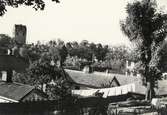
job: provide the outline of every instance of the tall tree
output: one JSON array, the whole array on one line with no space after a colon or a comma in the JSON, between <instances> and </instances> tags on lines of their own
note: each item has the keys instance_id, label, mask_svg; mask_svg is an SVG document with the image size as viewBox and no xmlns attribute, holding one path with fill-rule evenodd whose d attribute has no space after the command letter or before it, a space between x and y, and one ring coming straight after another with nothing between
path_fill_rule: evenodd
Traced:
<instances>
[{"instance_id":1,"label":"tall tree","mask_svg":"<svg viewBox=\"0 0 167 115\"><path fill-rule=\"evenodd\" d=\"M146 95L146 99L150 99L154 96L155 92L154 93L155 80L159 79L161 77L161 73L159 69L159 62L160 56L159 52L161 49L161 45L162 45L167 34L166 27L167 15L162 12L163 11L158 11L157 8L156 1L154 0L143 0L141 1L136 1L132 3L128 3L126 9L128 16L127 16L125 21L121 21L121 28L125 35L127 35L130 40L131 41L135 43L138 49L140 56L139 60L141 61L141 65L142 71L143 69L142 75L146 80L147 90Z\"/></svg>"}]
</instances>

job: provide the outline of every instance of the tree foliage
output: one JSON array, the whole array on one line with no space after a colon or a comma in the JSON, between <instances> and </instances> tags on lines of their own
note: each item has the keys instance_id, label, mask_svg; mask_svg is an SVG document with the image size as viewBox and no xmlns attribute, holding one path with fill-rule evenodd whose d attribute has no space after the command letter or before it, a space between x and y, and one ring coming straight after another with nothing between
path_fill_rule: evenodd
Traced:
<instances>
[{"instance_id":1,"label":"tree foliage","mask_svg":"<svg viewBox=\"0 0 167 115\"><path fill-rule=\"evenodd\" d=\"M77 56L78 58L85 59L89 61L90 61L94 60L92 59L96 57L96 58L99 62L101 60L102 62L105 58L106 54L108 51L108 45L104 45L103 47L103 45L99 43L97 44L93 43L89 43L87 40L83 40L83 41L80 42L82 43L74 42L71 43L69 41L66 45L68 48L67 47L68 53L70 56Z\"/></svg>"},{"instance_id":2,"label":"tree foliage","mask_svg":"<svg viewBox=\"0 0 167 115\"><path fill-rule=\"evenodd\" d=\"M0 47L3 48L1 47L6 48L10 48L12 44L12 40L11 37L5 34L0 34Z\"/></svg>"},{"instance_id":3,"label":"tree foliage","mask_svg":"<svg viewBox=\"0 0 167 115\"><path fill-rule=\"evenodd\" d=\"M161 57L160 62L160 68L162 72L167 72L167 42L165 42L162 46L162 50L160 52Z\"/></svg>"},{"instance_id":4,"label":"tree foliage","mask_svg":"<svg viewBox=\"0 0 167 115\"><path fill-rule=\"evenodd\" d=\"M63 65L64 61L65 61L68 54L68 52L66 46L64 44L63 42L63 44L55 46L56 47L52 47L49 49L49 53L52 55L52 59L55 60L60 60L60 64Z\"/></svg>"},{"instance_id":5,"label":"tree foliage","mask_svg":"<svg viewBox=\"0 0 167 115\"><path fill-rule=\"evenodd\" d=\"M128 49L129 51L128 47L127 47L123 45L121 46L112 46L106 56L105 59L108 60L112 59L113 60L123 60L123 61L127 60L129 54Z\"/></svg>"},{"instance_id":6,"label":"tree foliage","mask_svg":"<svg viewBox=\"0 0 167 115\"><path fill-rule=\"evenodd\" d=\"M7 54L7 49L11 48L13 45L12 44L12 40L10 36L4 34L0 34L0 53L3 54Z\"/></svg>"},{"instance_id":7,"label":"tree foliage","mask_svg":"<svg viewBox=\"0 0 167 115\"><path fill-rule=\"evenodd\" d=\"M130 52L128 51L128 47L124 46L125 45L122 45L118 46L112 46L109 48L107 53L106 53L104 61L100 63L98 63L92 64L95 66L99 68L103 68L112 70L112 72L117 73L125 73L126 64L126 60L127 60L131 59L129 57Z\"/></svg>"},{"instance_id":8,"label":"tree foliage","mask_svg":"<svg viewBox=\"0 0 167 115\"><path fill-rule=\"evenodd\" d=\"M38 60L33 61L24 73L16 73L14 76L14 81L18 82L35 86L35 87L41 89L42 91L45 85L46 87L46 92L49 96L49 99L56 99L61 97L62 92L64 92L64 95L62 96L66 95L65 91L68 90L63 84L66 82L67 82L65 78L65 74L64 74L62 69L58 67L55 63L52 63L53 60L55 62L59 60L57 57L60 57L55 55L57 54L52 55L54 54L51 52L44 52ZM59 55L58 53L57 55Z\"/></svg>"},{"instance_id":9,"label":"tree foliage","mask_svg":"<svg viewBox=\"0 0 167 115\"><path fill-rule=\"evenodd\" d=\"M143 0L141 1L136 1L132 3L128 3L128 4L126 8L128 16L127 15L126 20L121 22L121 28L125 35L127 35L130 40L131 41L135 43L138 49L140 56L139 54L139 59L141 62L141 67L143 71L142 74L146 79L148 91L147 92L146 99L151 99L154 94L154 89L153 91L154 86L154 82L161 77L161 73L159 69L159 65L160 55L159 53L161 49L161 45L162 45L167 34L166 27L167 15L162 12L157 10L156 0Z\"/></svg>"},{"instance_id":10,"label":"tree foliage","mask_svg":"<svg viewBox=\"0 0 167 115\"><path fill-rule=\"evenodd\" d=\"M6 6L13 7L13 8L17 8L22 5L26 6L30 6L34 8L36 10L40 10L38 9L43 10L44 10L45 6L45 1L43 0L0 0L0 16L3 16L7 11ZM61 2L58 0L51 0L54 1L57 3Z\"/></svg>"}]
</instances>

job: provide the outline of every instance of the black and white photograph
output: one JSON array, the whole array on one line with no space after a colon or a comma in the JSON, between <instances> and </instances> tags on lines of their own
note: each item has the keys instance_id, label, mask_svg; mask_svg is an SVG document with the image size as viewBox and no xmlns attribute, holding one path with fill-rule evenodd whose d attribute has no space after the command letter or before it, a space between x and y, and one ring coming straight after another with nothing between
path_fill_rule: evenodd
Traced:
<instances>
[{"instance_id":1,"label":"black and white photograph","mask_svg":"<svg viewBox=\"0 0 167 115\"><path fill-rule=\"evenodd\" d=\"M167 0L0 0L0 115L167 115Z\"/></svg>"}]
</instances>

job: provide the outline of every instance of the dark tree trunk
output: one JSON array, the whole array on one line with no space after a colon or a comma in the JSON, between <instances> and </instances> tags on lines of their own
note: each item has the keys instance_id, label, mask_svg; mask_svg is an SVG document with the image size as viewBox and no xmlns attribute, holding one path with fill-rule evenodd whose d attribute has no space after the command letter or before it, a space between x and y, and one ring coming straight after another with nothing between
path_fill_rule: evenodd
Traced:
<instances>
[{"instance_id":1,"label":"dark tree trunk","mask_svg":"<svg viewBox=\"0 0 167 115\"><path fill-rule=\"evenodd\" d=\"M155 76L150 75L149 72L149 67L147 63L146 65L145 72L145 76L144 76L146 79L146 87L147 87L146 91L145 100L150 100L155 96L154 87L154 81L153 77ZM146 62L150 62L150 58L149 60ZM152 56L148 55L151 56L149 58Z\"/></svg>"},{"instance_id":2,"label":"dark tree trunk","mask_svg":"<svg viewBox=\"0 0 167 115\"><path fill-rule=\"evenodd\" d=\"M154 85L154 81L150 79L151 80L147 81L147 88L146 93L145 100L150 100L154 97L155 97Z\"/></svg>"}]
</instances>

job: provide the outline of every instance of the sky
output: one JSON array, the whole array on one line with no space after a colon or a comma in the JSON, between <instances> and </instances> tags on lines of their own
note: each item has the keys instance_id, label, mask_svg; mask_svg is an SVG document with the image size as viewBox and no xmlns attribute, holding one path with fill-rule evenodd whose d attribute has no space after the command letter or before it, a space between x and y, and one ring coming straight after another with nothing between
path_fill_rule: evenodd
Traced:
<instances>
[{"instance_id":1,"label":"sky","mask_svg":"<svg viewBox=\"0 0 167 115\"><path fill-rule=\"evenodd\" d=\"M129 45L130 43L128 39L121 31L119 21L125 19L126 15L126 9L125 11L126 4L130 1L134 0L59 0L61 1L60 5L53 2L49 2L52 0L43 0L46 1L46 6L44 11L36 11L30 7L26 7L22 6L18 8L13 8L7 7L7 13L2 17L0 17L0 33L7 34L10 36L13 36L14 26L16 24L22 24L27 26L27 42L29 43L39 41L45 42L51 40L61 39L66 42L71 41L76 41L80 42L83 40L87 40L90 42L100 43L110 45L121 45L119 44ZM163 10L167 11L167 0L157 0L158 6L160 6Z\"/></svg>"}]
</instances>

